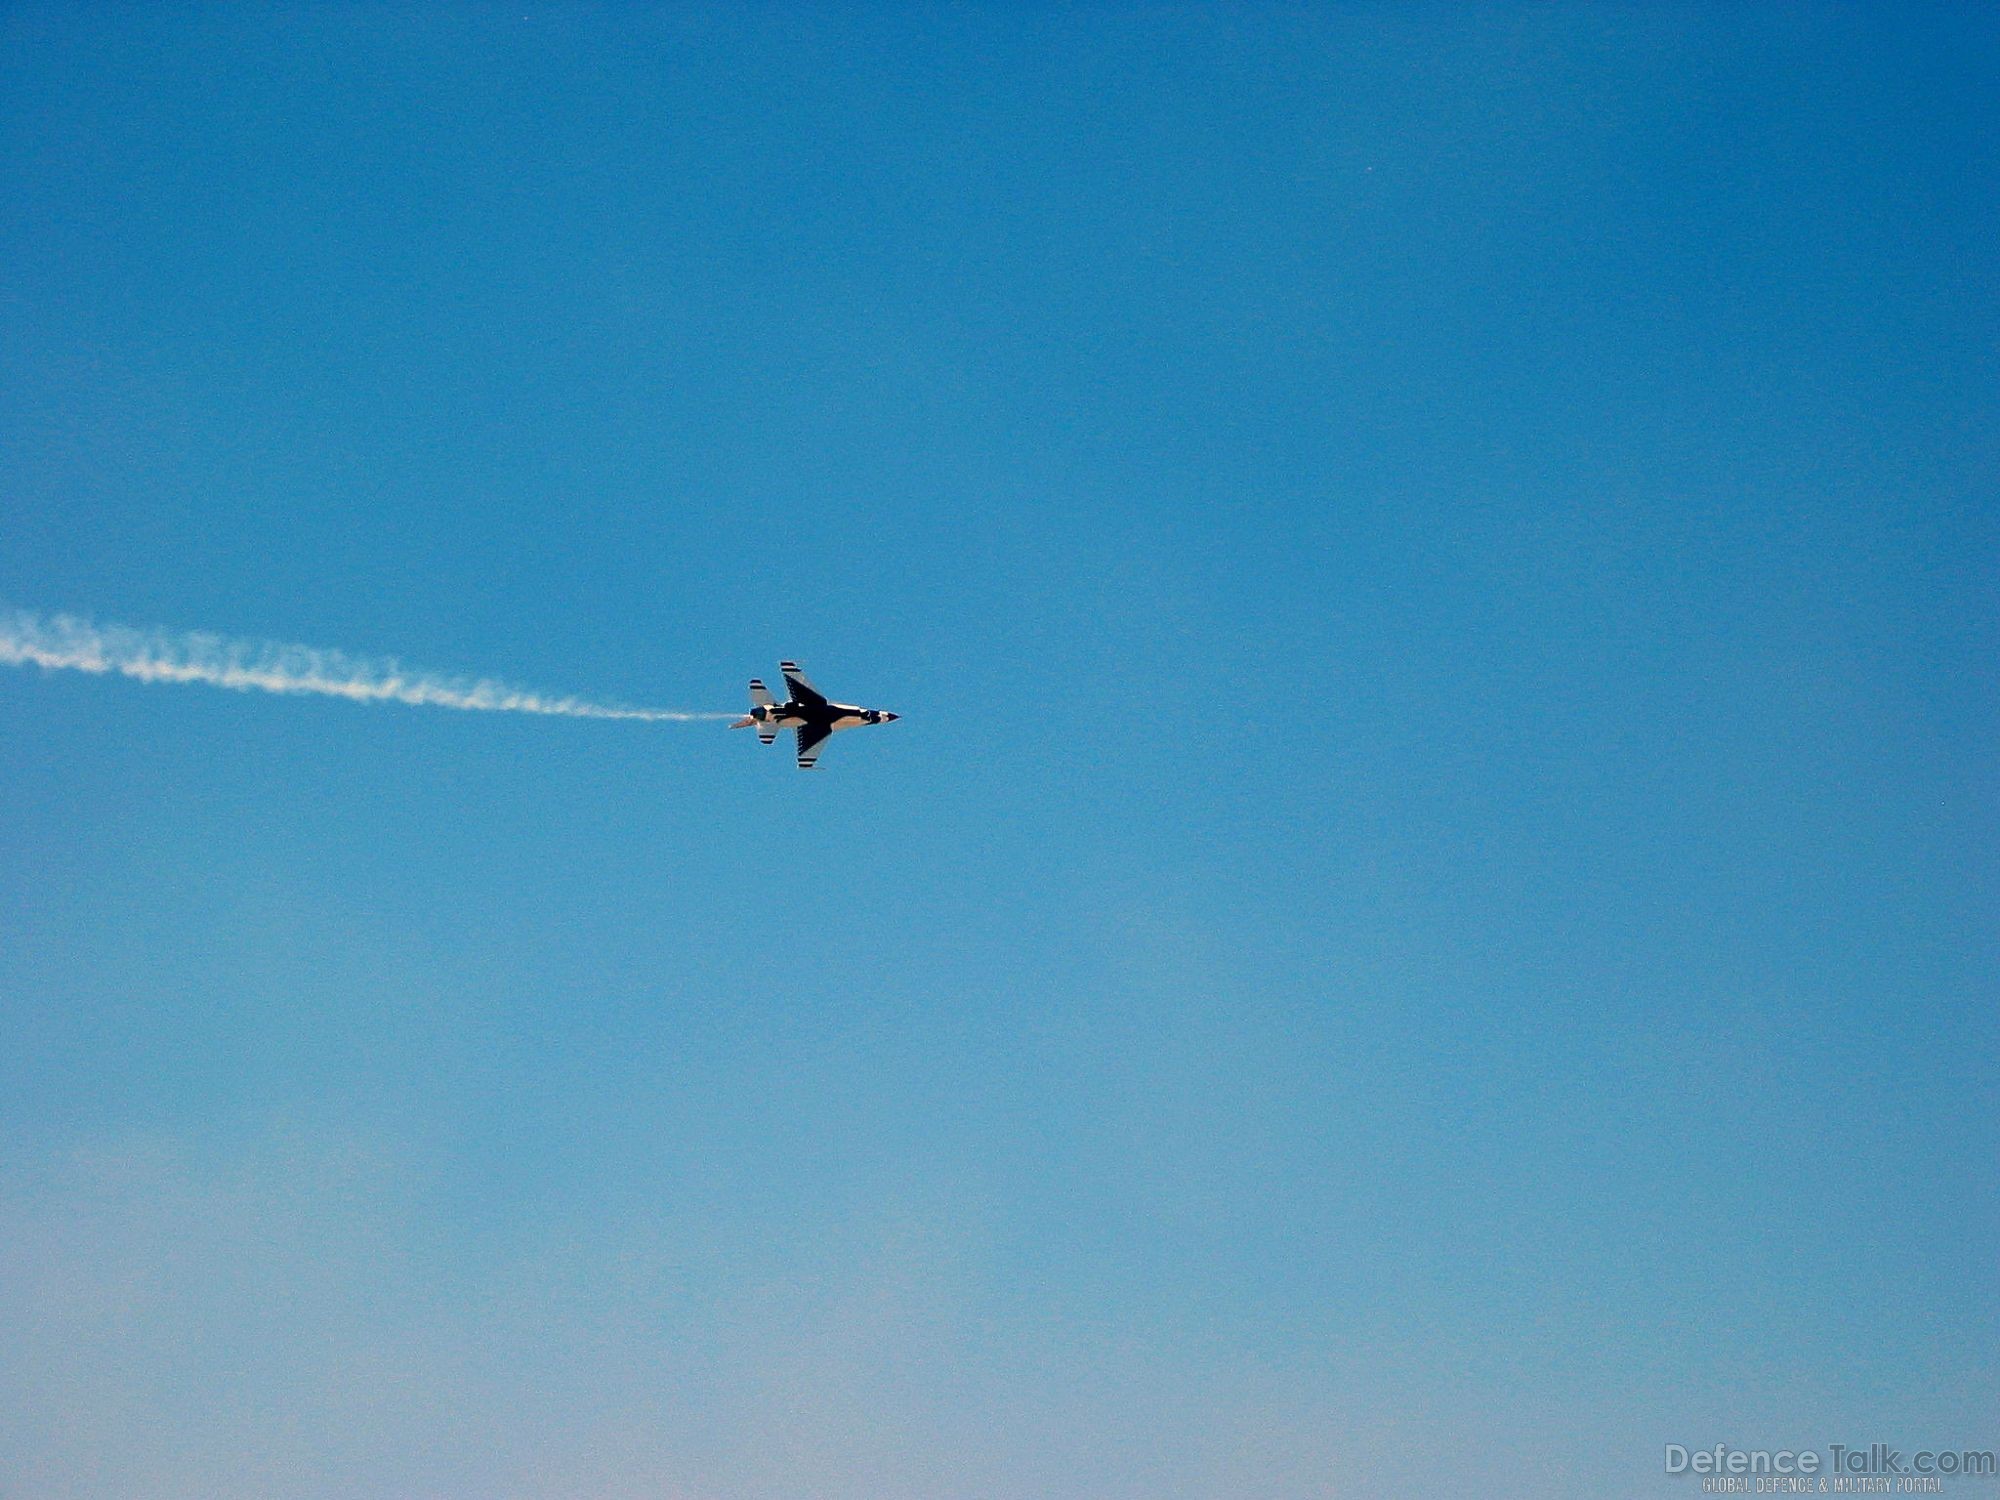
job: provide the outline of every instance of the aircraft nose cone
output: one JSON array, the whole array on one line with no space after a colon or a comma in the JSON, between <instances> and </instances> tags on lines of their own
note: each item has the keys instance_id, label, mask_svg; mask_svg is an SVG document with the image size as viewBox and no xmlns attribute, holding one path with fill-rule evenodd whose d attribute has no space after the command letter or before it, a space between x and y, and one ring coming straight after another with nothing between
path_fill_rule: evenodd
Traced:
<instances>
[{"instance_id":1,"label":"aircraft nose cone","mask_svg":"<svg viewBox=\"0 0 2000 1500\"><path fill-rule=\"evenodd\" d=\"M901 716L893 712L883 711L882 716L882 722L893 722Z\"/></svg>"}]
</instances>

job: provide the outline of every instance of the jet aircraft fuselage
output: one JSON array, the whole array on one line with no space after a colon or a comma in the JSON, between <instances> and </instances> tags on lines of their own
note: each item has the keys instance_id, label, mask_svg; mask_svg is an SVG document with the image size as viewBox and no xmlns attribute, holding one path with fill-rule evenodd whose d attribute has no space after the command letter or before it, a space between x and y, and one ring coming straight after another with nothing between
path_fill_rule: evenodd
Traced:
<instances>
[{"instance_id":1,"label":"jet aircraft fuselage","mask_svg":"<svg viewBox=\"0 0 2000 1500\"><path fill-rule=\"evenodd\" d=\"M746 716L732 724L730 728L754 727L761 742L769 745L781 729L791 729L796 733L797 761L801 769L813 769L825 741L834 733L844 729L891 722L901 716L893 712L831 702L812 686L797 663L787 660L780 665L790 695L785 702L777 702L761 680L753 679L750 684L751 709Z\"/></svg>"}]
</instances>

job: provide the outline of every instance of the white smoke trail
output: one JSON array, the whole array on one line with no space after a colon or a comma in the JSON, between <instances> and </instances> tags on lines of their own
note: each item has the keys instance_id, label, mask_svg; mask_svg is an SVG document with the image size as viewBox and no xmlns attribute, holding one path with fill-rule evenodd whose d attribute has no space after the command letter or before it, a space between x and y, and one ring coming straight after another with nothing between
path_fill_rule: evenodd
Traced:
<instances>
[{"instance_id":1,"label":"white smoke trail","mask_svg":"<svg viewBox=\"0 0 2000 1500\"><path fill-rule=\"evenodd\" d=\"M648 722L687 722L729 719L733 714L679 712L599 703L573 697L553 698L488 679L461 679L408 670L392 659L363 659L332 650L264 642L232 641L207 633L176 633L97 624L68 614L44 618L26 610L0 610L0 663L125 676L146 682L199 683L233 690L332 696L359 702L389 702L463 710Z\"/></svg>"}]
</instances>

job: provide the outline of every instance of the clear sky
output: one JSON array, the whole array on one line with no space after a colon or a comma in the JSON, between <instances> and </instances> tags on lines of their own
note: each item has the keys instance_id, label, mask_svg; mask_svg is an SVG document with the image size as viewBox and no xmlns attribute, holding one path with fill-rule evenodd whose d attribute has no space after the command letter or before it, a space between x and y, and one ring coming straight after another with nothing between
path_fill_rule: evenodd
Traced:
<instances>
[{"instance_id":1,"label":"clear sky","mask_svg":"<svg viewBox=\"0 0 2000 1500\"><path fill-rule=\"evenodd\" d=\"M0 676L0 1493L155 1500L1671 1494L1663 1446L1997 1445L1996 480L2000 480L2000 24L1990 7L553 8L9 6L0 39L0 605L315 645L667 709L729 710L792 655L831 693L906 716L836 740L813 775L717 724L593 723L258 696L8 667Z\"/></svg>"}]
</instances>

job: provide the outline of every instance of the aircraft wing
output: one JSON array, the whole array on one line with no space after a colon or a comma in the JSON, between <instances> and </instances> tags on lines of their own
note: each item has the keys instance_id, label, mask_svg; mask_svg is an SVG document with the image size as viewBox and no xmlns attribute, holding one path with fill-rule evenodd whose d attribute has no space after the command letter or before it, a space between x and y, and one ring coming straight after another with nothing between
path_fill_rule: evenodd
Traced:
<instances>
[{"instance_id":1,"label":"aircraft wing","mask_svg":"<svg viewBox=\"0 0 2000 1500\"><path fill-rule=\"evenodd\" d=\"M803 725L796 728L797 760L800 769L813 769L824 743L832 733L831 728L817 725Z\"/></svg>"},{"instance_id":2,"label":"aircraft wing","mask_svg":"<svg viewBox=\"0 0 2000 1500\"><path fill-rule=\"evenodd\" d=\"M792 661L783 661L781 668L792 697L795 701L812 706L824 706L829 701L812 686L797 663Z\"/></svg>"}]
</instances>

